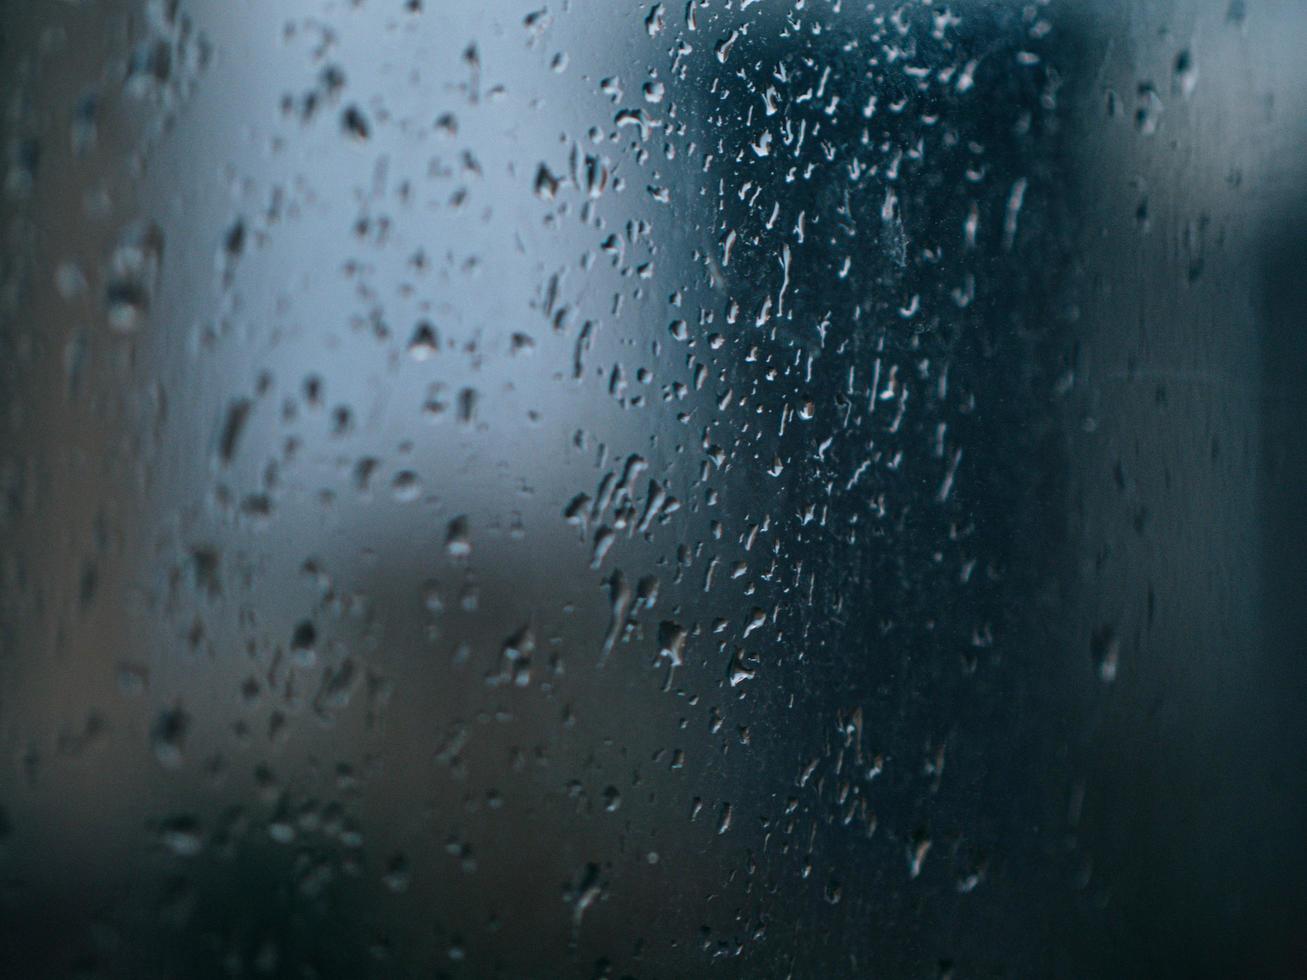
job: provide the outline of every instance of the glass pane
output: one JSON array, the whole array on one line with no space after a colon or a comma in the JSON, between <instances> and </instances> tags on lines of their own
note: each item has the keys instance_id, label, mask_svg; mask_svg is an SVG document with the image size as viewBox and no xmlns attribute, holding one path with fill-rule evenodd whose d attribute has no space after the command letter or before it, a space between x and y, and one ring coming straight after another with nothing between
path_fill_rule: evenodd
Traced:
<instances>
[{"instance_id":1,"label":"glass pane","mask_svg":"<svg viewBox=\"0 0 1307 980\"><path fill-rule=\"evenodd\" d=\"M0 4L0 228L0 971L13 976L915 977L1285 975L1303 967L1306 694L1307 456L1303 446L1307 241L1307 8L1288 0L490 2L422 0L69 0Z\"/></svg>"}]
</instances>

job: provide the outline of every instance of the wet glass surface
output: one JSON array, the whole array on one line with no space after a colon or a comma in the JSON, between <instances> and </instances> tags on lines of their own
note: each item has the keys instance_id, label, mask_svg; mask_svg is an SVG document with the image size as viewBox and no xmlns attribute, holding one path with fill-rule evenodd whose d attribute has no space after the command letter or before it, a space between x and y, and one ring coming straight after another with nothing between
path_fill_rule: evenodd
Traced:
<instances>
[{"instance_id":1,"label":"wet glass surface","mask_svg":"<svg viewBox=\"0 0 1307 980\"><path fill-rule=\"evenodd\" d=\"M387 0L0 2L0 834L0 970L9 976L902 977L1291 975L1304 968L1307 509L1302 370L1307 364L1307 9L1295 2L692 0L688 3Z\"/></svg>"}]
</instances>

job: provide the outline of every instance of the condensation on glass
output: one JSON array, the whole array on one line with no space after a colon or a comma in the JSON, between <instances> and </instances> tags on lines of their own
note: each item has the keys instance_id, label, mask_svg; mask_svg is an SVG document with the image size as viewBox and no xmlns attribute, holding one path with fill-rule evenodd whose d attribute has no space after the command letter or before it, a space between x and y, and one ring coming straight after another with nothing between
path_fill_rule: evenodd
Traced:
<instances>
[{"instance_id":1,"label":"condensation on glass","mask_svg":"<svg viewBox=\"0 0 1307 980\"><path fill-rule=\"evenodd\" d=\"M1307 527L1302 370L1307 363L1307 8L1273 0L770 0L447 2L440 0L11 0L0 17L0 971L9 976L920 977L1287 974L1303 967Z\"/></svg>"}]
</instances>

